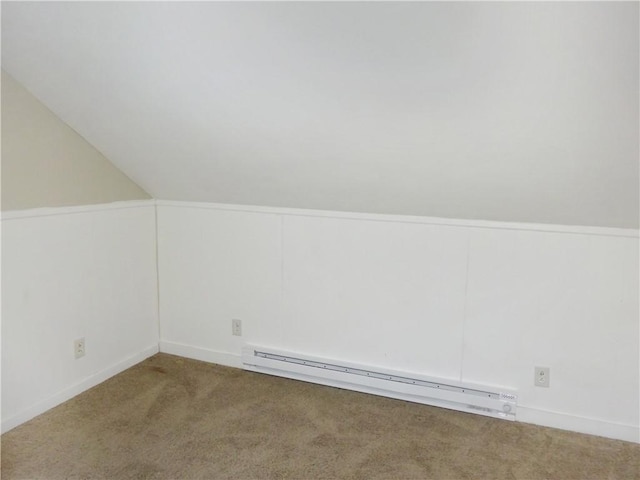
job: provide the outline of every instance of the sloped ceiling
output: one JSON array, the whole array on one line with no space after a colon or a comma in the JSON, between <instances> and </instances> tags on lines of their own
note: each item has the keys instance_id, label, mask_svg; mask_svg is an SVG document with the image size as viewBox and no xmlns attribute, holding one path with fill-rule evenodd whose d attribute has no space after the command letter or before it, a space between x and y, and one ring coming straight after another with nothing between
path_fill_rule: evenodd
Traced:
<instances>
[{"instance_id":1,"label":"sloped ceiling","mask_svg":"<svg viewBox=\"0 0 640 480\"><path fill-rule=\"evenodd\" d=\"M156 198L529 222L638 227L639 84L638 3L363 3L236 3L2 2L2 67Z\"/></svg>"}]
</instances>

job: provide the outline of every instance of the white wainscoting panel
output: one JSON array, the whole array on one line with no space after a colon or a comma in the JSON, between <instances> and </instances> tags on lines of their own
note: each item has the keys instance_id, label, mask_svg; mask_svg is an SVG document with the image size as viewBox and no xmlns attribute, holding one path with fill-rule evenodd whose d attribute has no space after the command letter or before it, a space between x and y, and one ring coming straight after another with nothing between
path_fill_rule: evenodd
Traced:
<instances>
[{"instance_id":1,"label":"white wainscoting panel","mask_svg":"<svg viewBox=\"0 0 640 480\"><path fill-rule=\"evenodd\" d=\"M153 203L136 202L131 206L122 203L92 207L48 209L40 211L14 212L2 220L2 426L3 432L21 423L155 352L158 348L155 207ZM86 339L86 356L74 359L74 340L81 337Z\"/></svg>"},{"instance_id":2,"label":"white wainscoting panel","mask_svg":"<svg viewBox=\"0 0 640 480\"><path fill-rule=\"evenodd\" d=\"M520 420L639 442L638 232L629 230L428 219L321 212L277 208L158 202L161 350L237 366L242 344L251 343L309 355L479 384L489 384L516 390L522 407ZM533 386L533 370L535 365L551 367L551 388ZM231 319L243 320L243 337L231 336Z\"/></svg>"},{"instance_id":3,"label":"white wainscoting panel","mask_svg":"<svg viewBox=\"0 0 640 480\"><path fill-rule=\"evenodd\" d=\"M467 316L466 320L463 371L464 381L508 384L518 389L521 405L528 408L528 417L535 419L534 410L546 418L552 412L591 419L582 430L587 433L604 434L601 423L608 422L637 428L639 422L638 319L638 239L628 238L535 232L476 230L471 233ZM535 365L551 367L550 388L535 387L533 381Z\"/></svg>"},{"instance_id":4,"label":"white wainscoting panel","mask_svg":"<svg viewBox=\"0 0 640 480\"><path fill-rule=\"evenodd\" d=\"M290 216L284 218L284 313L285 349L349 361L447 378L459 379L463 328L468 231L455 227Z\"/></svg>"},{"instance_id":5,"label":"white wainscoting panel","mask_svg":"<svg viewBox=\"0 0 640 480\"><path fill-rule=\"evenodd\" d=\"M161 351L168 351L165 345L196 347L200 349L239 355L243 341L265 341L278 344L280 332L281 284L281 220L278 216L246 212L234 212L205 209L188 209L172 207L158 207L158 226L160 313ZM242 337L232 336L231 319L242 320Z\"/></svg>"}]
</instances>

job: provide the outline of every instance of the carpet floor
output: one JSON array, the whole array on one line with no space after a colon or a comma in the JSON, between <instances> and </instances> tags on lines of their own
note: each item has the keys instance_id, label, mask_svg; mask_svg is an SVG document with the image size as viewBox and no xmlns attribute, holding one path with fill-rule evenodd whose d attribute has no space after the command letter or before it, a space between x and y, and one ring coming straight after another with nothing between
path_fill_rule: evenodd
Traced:
<instances>
[{"instance_id":1,"label":"carpet floor","mask_svg":"<svg viewBox=\"0 0 640 480\"><path fill-rule=\"evenodd\" d=\"M254 373L160 353L1 436L1 472L4 479L428 479L640 479L640 445L474 415Z\"/></svg>"}]
</instances>

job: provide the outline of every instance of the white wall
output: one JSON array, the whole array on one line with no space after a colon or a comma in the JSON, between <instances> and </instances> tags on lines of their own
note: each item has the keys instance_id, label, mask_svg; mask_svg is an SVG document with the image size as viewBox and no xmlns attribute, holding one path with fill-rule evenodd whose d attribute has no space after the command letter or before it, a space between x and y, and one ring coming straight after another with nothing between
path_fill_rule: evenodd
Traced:
<instances>
[{"instance_id":1,"label":"white wall","mask_svg":"<svg viewBox=\"0 0 640 480\"><path fill-rule=\"evenodd\" d=\"M31 208L85 205L129 200L150 199L149 195L120 171L106 158L75 131L60 119L20 84L3 70L1 76L2 112L2 210L15 210Z\"/></svg>"},{"instance_id":2,"label":"white wall","mask_svg":"<svg viewBox=\"0 0 640 480\"><path fill-rule=\"evenodd\" d=\"M158 202L161 350L240 367L240 347L244 342L468 382L513 387L519 391L519 420L639 442L638 299L638 234L635 230L571 227L430 219L167 202ZM533 387L534 365L551 367L551 389ZM243 337L231 336L231 318L243 320Z\"/></svg>"},{"instance_id":3,"label":"white wall","mask_svg":"<svg viewBox=\"0 0 640 480\"><path fill-rule=\"evenodd\" d=\"M639 60L639 2L324 2L4 2L2 10L2 66L155 198L255 205L509 221L639 228Z\"/></svg>"},{"instance_id":4,"label":"white wall","mask_svg":"<svg viewBox=\"0 0 640 480\"><path fill-rule=\"evenodd\" d=\"M510 387L519 390L518 420L639 442L639 392L638 231L630 230L499 223L166 202L157 206L160 329L160 348L167 352L240 367L240 348L246 342L325 357L473 383ZM109 205L33 210L2 215L2 426L3 432L63 401L154 353L158 348L155 209L152 202L128 202ZM533 365L551 367L551 389L533 387ZM86 337L87 357L74 360L73 339ZM243 320L243 337L231 336L232 318Z\"/></svg>"},{"instance_id":5,"label":"white wall","mask_svg":"<svg viewBox=\"0 0 640 480\"><path fill-rule=\"evenodd\" d=\"M151 201L117 203L99 206L28 210L3 214L2 225L2 431L7 430L48 409L156 352L158 348L155 209ZM86 357L75 360L73 340L80 337L86 338Z\"/></svg>"}]
</instances>

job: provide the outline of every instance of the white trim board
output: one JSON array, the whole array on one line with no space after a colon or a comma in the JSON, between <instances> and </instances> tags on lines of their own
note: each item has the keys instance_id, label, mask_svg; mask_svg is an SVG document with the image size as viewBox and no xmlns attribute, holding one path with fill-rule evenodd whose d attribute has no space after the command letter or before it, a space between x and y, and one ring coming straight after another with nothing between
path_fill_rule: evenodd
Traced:
<instances>
[{"instance_id":1,"label":"white trim board","mask_svg":"<svg viewBox=\"0 0 640 480\"><path fill-rule=\"evenodd\" d=\"M632 425L609 422L592 418L576 416L564 413L550 411L519 405L516 417L516 421L524 423L533 424L567 431L587 434L636 443L640 443L640 427Z\"/></svg>"},{"instance_id":2,"label":"white trim board","mask_svg":"<svg viewBox=\"0 0 640 480\"><path fill-rule=\"evenodd\" d=\"M1 215L1 220L6 221L18 219L38 217L52 216L115 210L132 208L149 207L155 207L156 203L154 199L142 200L122 201L102 204L50 207L19 210L4 211Z\"/></svg>"},{"instance_id":3,"label":"white trim board","mask_svg":"<svg viewBox=\"0 0 640 480\"><path fill-rule=\"evenodd\" d=\"M417 216L331 211L277 207L272 207L230 204L163 200L156 200L156 205L160 207L193 208L269 214L290 216L319 217L338 219L417 224L439 225L443 226L492 229L529 231L587 235L640 238L640 229L633 229L606 227L565 225L559 224L545 224L510 222Z\"/></svg>"},{"instance_id":4,"label":"white trim board","mask_svg":"<svg viewBox=\"0 0 640 480\"><path fill-rule=\"evenodd\" d=\"M178 356L234 368L242 369L242 359L241 355L213 350L174 342L163 341L161 340L159 344L159 352Z\"/></svg>"},{"instance_id":5,"label":"white trim board","mask_svg":"<svg viewBox=\"0 0 640 480\"><path fill-rule=\"evenodd\" d=\"M140 352L125 359L92 375L73 385L27 408L18 414L3 421L2 420L1 430L3 434L10 430L55 407L97 385L133 366L152 356L158 352L158 345L151 345Z\"/></svg>"},{"instance_id":6,"label":"white trim board","mask_svg":"<svg viewBox=\"0 0 640 480\"><path fill-rule=\"evenodd\" d=\"M1 214L1 221L25 218L82 213L130 208L162 206L166 207L193 208L260 213L279 215L329 218L385 222L436 225L458 227L531 231L589 235L640 238L640 230L623 228L529 223L430 217L351 212L316 210L292 208L197 202L149 199L116 202L101 204L51 207L6 211Z\"/></svg>"}]
</instances>

